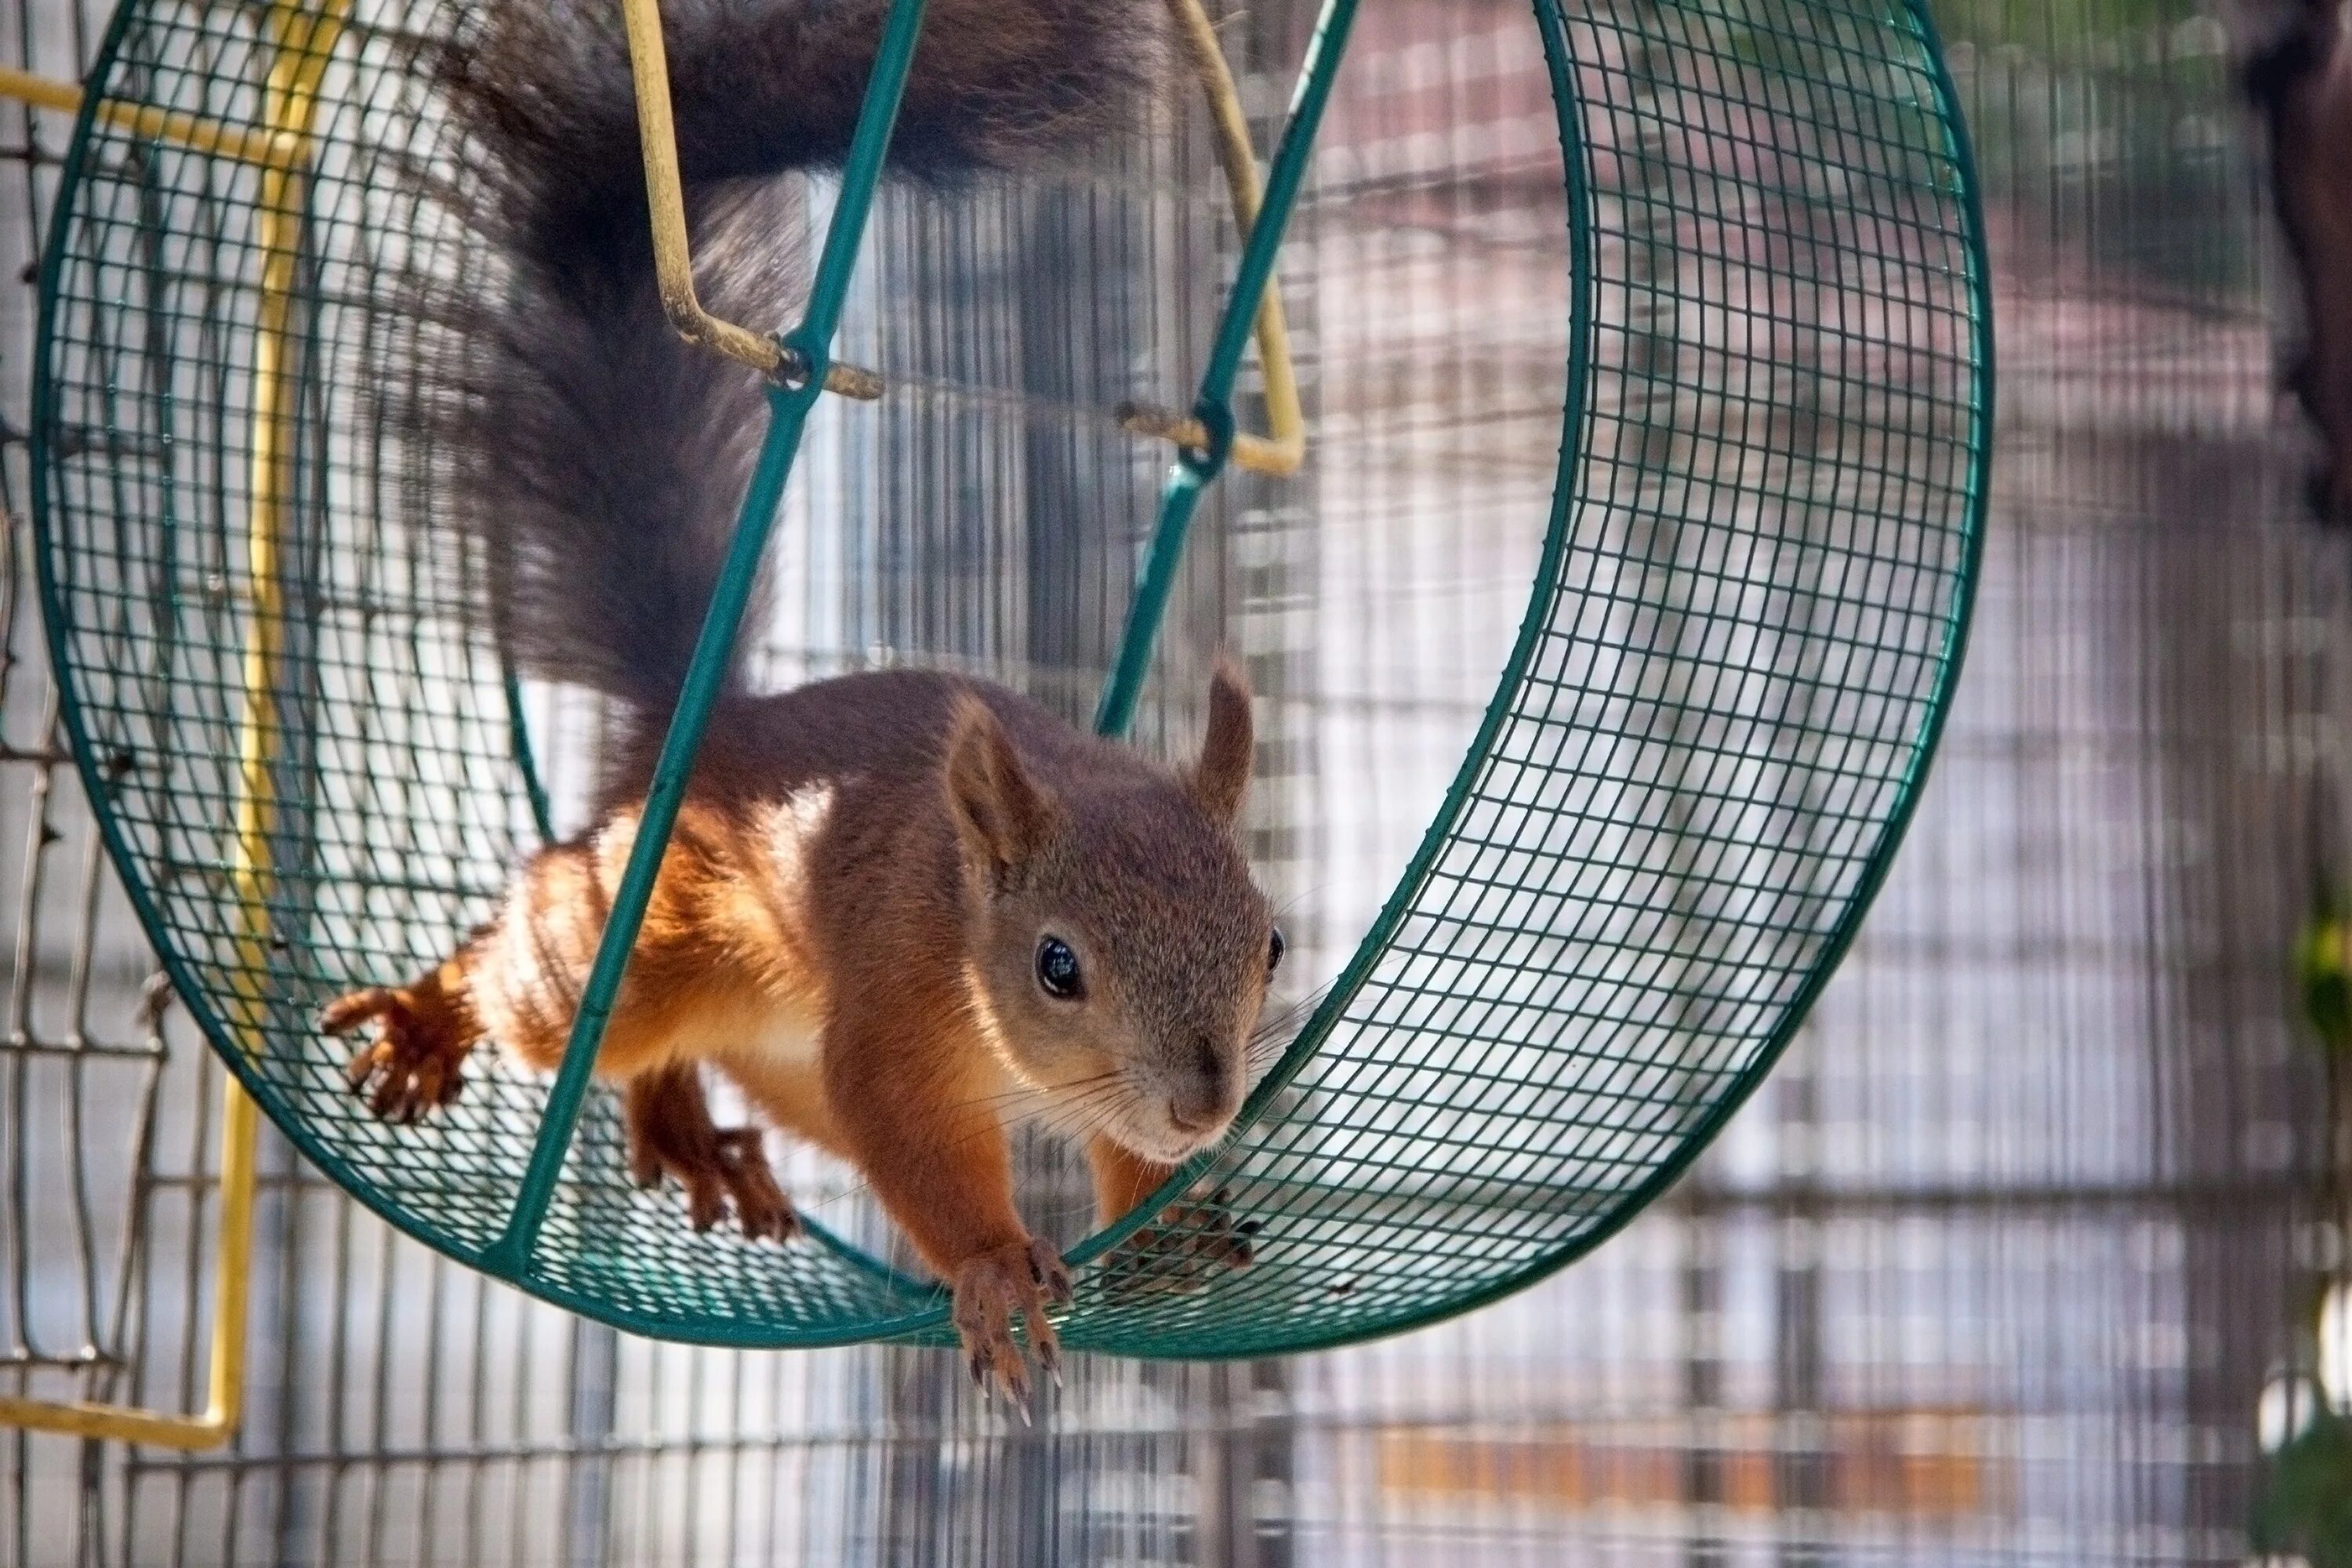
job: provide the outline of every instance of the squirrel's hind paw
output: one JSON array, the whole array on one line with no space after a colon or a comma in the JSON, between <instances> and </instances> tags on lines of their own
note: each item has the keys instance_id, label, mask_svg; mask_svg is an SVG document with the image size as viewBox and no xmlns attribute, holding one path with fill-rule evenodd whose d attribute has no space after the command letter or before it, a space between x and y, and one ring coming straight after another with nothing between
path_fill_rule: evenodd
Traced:
<instances>
[{"instance_id":1,"label":"squirrel's hind paw","mask_svg":"<svg viewBox=\"0 0 2352 1568\"><path fill-rule=\"evenodd\" d=\"M1255 1260L1255 1240L1262 1226L1255 1219L1235 1220L1229 1190L1221 1189L1206 1199L1181 1201L1114 1248L1104 1259L1105 1289L1113 1293L1189 1295L1205 1289L1213 1274L1249 1268Z\"/></svg>"},{"instance_id":2,"label":"squirrel's hind paw","mask_svg":"<svg viewBox=\"0 0 2352 1568\"><path fill-rule=\"evenodd\" d=\"M1025 1328L1040 1366L1058 1382L1059 1351L1057 1335L1045 1312L1046 1306L1067 1304L1072 1299L1072 1285L1066 1268L1049 1244L1034 1238L1001 1247L968 1259L955 1271L952 1318L972 1381L986 1389L992 1381L1025 1412L1029 1392L1026 1361L1013 1331L1017 1322Z\"/></svg>"},{"instance_id":3,"label":"squirrel's hind paw","mask_svg":"<svg viewBox=\"0 0 2352 1568\"><path fill-rule=\"evenodd\" d=\"M471 1043L405 990L373 987L343 994L320 1011L320 1025L329 1035L344 1036L373 1019L378 1026L377 1037L358 1050L346 1068L346 1078L353 1092L366 1098L373 1114L382 1120L408 1123L458 1099L464 1086L463 1065Z\"/></svg>"}]
</instances>

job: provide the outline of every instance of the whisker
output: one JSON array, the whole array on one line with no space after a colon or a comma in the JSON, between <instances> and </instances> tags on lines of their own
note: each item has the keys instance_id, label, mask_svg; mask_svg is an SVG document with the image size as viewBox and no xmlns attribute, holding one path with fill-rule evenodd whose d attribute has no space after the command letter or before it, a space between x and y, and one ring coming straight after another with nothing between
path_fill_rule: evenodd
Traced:
<instances>
[{"instance_id":1,"label":"whisker","mask_svg":"<svg viewBox=\"0 0 2352 1568\"><path fill-rule=\"evenodd\" d=\"M1053 1091L1059 1100L1045 1113L1028 1121L1030 1130L1077 1142L1113 1124L1117 1094L1124 1088L1124 1074L1115 1069L1084 1079ZM874 1184L866 1177L808 1205L813 1213L872 1193ZM952 1152L991 1136L1003 1136L1006 1130L992 1122L973 1128L942 1146L942 1152ZM982 1096L961 1103L961 1110L982 1109L1008 1099L1024 1098L1037 1091L1024 1089L1003 1095Z\"/></svg>"},{"instance_id":2,"label":"whisker","mask_svg":"<svg viewBox=\"0 0 2352 1568\"><path fill-rule=\"evenodd\" d=\"M1244 1060L1253 1070L1267 1066L1287 1048L1297 1030L1309 1019L1329 993L1326 987L1285 1005L1269 1017L1262 1017L1244 1046Z\"/></svg>"},{"instance_id":3,"label":"whisker","mask_svg":"<svg viewBox=\"0 0 2352 1568\"><path fill-rule=\"evenodd\" d=\"M988 1108L1045 1096L1056 1096L1077 1090L1091 1091L1095 1087L1121 1081L1125 1076L1120 1070L1114 1068L1102 1073L1063 1083L1040 1087L1022 1086L994 1094L977 1097L960 1102L955 1109L963 1110Z\"/></svg>"},{"instance_id":4,"label":"whisker","mask_svg":"<svg viewBox=\"0 0 2352 1568\"><path fill-rule=\"evenodd\" d=\"M1315 887L1297 890L1272 910L1273 919L1278 923L1291 916L1307 904L1308 900L1325 891L1324 886L1318 885Z\"/></svg>"}]
</instances>

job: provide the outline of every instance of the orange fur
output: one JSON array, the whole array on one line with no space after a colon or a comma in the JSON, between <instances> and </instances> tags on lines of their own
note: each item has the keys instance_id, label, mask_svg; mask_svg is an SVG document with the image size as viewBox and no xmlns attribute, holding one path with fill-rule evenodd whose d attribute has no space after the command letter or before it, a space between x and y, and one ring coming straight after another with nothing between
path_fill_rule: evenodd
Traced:
<instances>
[{"instance_id":1,"label":"orange fur","mask_svg":"<svg viewBox=\"0 0 2352 1568\"><path fill-rule=\"evenodd\" d=\"M1228 1120L1242 1093L1242 1061L1265 992L1270 918L1229 837L1252 754L1247 690L1221 667L1202 762L1173 774L1077 732L1001 689L915 673L859 677L723 705L677 820L595 1067L602 1079L626 1086L633 1162L640 1179L677 1178L697 1225L711 1224L730 1200L749 1231L782 1237L792 1222L753 1133L716 1128L695 1073L705 1063L733 1079L764 1121L854 1162L925 1263L951 1286L973 1373L1025 1387L1013 1324L1049 1363L1055 1351L1046 1309L1069 1292L1058 1258L1027 1234L1015 1207L1006 1125L1022 1101L1083 1123L1105 1220L1120 1215ZM621 759L625 780L589 833L542 852L519 873L497 913L431 975L403 990L354 992L324 1016L338 1033L374 1018L383 1034L353 1060L354 1086L373 1088L379 1110L417 1114L453 1097L465 1053L488 1037L541 1071L557 1067L637 828L650 741ZM1064 1000L1038 992L1041 932L1085 951L1086 994ZM1228 1237L1202 1257L1245 1264L1248 1247Z\"/></svg>"},{"instance_id":2,"label":"orange fur","mask_svg":"<svg viewBox=\"0 0 2352 1568\"><path fill-rule=\"evenodd\" d=\"M1098 1137L1090 1141L1087 1151L1096 1194L1097 1225L1107 1226L1124 1216L1172 1174L1174 1167L1145 1159L1110 1139Z\"/></svg>"}]
</instances>

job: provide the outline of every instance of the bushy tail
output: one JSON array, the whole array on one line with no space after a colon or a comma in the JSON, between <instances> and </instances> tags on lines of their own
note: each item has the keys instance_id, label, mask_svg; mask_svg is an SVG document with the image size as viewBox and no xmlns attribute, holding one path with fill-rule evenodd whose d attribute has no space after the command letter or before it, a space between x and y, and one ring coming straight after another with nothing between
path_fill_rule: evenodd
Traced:
<instances>
[{"instance_id":1,"label":"bushy tail","mask_svg":"<svg viewBox=\"0 0 2352 1568\"><path fill-rule=\"evenodd\" d=\"M2284 96L2316 71L2333 50L2342 25L2340 0L2305 0L2243 63L2239 73L2242 90L2261 110L2274 112Z\"/></svg>"},{"instance_id":2,"label":"bushy tail","mask_svg":"<svg viewBox=\"0 0 2352 1568\"><path fill-rule=\"evenodd\" d=\"M428 312L442 329L421 402L454 489L450 515L484 547L504 636L528 671L594 688L656 714L675 703L766 424L763 384L753 372L682 342L664 318L656 289L627 56L615 0L489 0L478 34L447 51L437 69L468 153L457 197L467 229L503 263L466 275L502 274L495 299L441 279ZM667 0L663 10L699 294L713 312L762 329L786 323L802 291L787 172L835 163L846 152L888 6L887 0ZM1157 0L931 0L892 147L897 172L934 179L1078 151L1133 126L1162 71Z\"/></svg>"}]
</instances>

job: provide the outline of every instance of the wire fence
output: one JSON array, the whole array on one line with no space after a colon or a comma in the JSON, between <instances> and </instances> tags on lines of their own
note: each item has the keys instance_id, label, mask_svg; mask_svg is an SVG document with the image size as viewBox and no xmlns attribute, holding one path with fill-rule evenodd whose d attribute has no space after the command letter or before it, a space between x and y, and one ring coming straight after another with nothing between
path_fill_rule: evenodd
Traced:
<instances>
[{"instance_id":1,"label":"wire fence","mask_svg":"<svg viewBox=\"0 0 2352 1568\"><path fill-rule=\"evenodd\" d=\"M265 1162L248 1421L225 1451L191 1457L5 1433L0 1564L667 1564L2241 1563L2263 1388L2313 1354L2301 1318L2330 1260L2318 1204L2326 1086L2294 1011L2288 952L2347 837L2338 794L2352 640L2352 563L2295 513L2303 451L2273 391L2272 241L2228 64L2253 21L2188 0L1948 0L1937 6L1985 166L2002 345L2001 455L1969 668L1927 801L1862 939L1776 1077L1668 1200L1590 1260L1526 1296L1412 1337L1299 1361L1181 1368L1078 1359L1048 1420L1027 1431L974 1400L949 1356L899 1349L754 1356L634 1342L519 1299L395 1238L271 1143ZM1270 732L1251 837L1307 977L1337 968L1442 790L1516 623L1555 459L1566 338L1559 160L1535 31L1523 0L1369 0L1284 270L1318 456L1299 481L1227 480L1179 593L1172 668L1197 671L1221 635L1248 654ZM844 353L909 386L878 426L822 426L784 530L805 574L773 632L777 679L887 656L1004 668L1083 714L1161 459L1106 430L1098 410L1139 389L1166 400L1194 374L1229 245L1206 148L1173 127L1126 163L958 203L896 196L881 214ZM0 1055L0 1367L11 1390L194 1409L201 1397L214 1206L215 1070L161 992L58 744L24 554L22 446L36 249L66 125L1 112L0 378L10 544L0 699L0 886L10 963ZM1277 122L1312 7L1267 0L1223 14L1260 132ZM0 63L75 76L104 19L65 0L0 0ZM1041 1147L1026 1173L1045 1219L1075 1220L1076 1172ZM856 1207L853 1184L812 1164L793 1175L828 1221ZM1190 732L1175 703L1141 727L1148 744ZM593 715L551 716L586 746Z\"/></svg>"}]
</instances>

